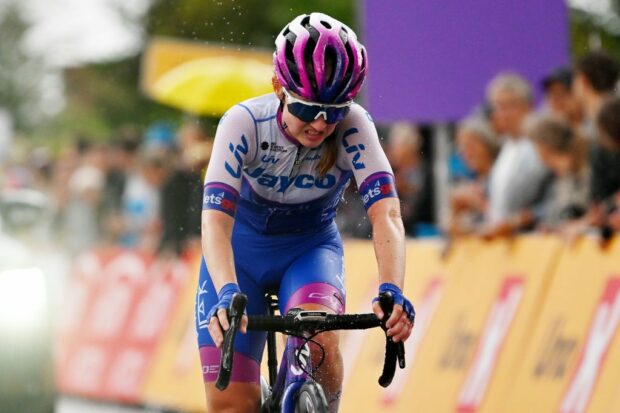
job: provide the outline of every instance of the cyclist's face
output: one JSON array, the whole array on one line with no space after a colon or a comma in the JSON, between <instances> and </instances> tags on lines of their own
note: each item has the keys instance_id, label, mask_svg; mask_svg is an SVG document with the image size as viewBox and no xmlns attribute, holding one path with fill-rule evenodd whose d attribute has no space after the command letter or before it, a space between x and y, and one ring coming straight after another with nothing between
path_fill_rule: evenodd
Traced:
<instances>
[{"instance_id":1,"label":"cyclist's face","mask_svg":"<svg viewBox=\"0 0 620 413\"><path fill-rule=\"evenodd\" d=\"M302 144L303 146L312 148L317 147L329 136L333 133L338 123L330 124L326 123L325 118L321 116L310 122L306 122L289 113L286 103L283 107L282 119L287 128L287 132Z\"/></svg>"}]
</instances>

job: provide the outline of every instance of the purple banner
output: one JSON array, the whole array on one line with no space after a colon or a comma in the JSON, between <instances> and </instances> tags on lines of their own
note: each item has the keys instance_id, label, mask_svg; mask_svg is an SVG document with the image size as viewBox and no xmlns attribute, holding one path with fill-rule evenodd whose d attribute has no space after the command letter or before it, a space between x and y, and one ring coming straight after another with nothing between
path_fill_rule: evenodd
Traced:
<instances>
[{"instance_id":1,"label":"purple banner","mask_svg":"<svg viewBox=\"0 0 620 413\"><path fill-rule=\"evenodd\" d=\"M516 71L531 80L537 90L541 78L553 68L569 62L568 10L563 0L478 0L474 1L452 0L363 0L362 5L362 41L367 48L369 59L369 76L365 88L366 105L375 120L381 122L408 120L420 122L454 121L466 115L483 100L486 83L497 73L504 70Z\"/></svg>"}]
</instances>

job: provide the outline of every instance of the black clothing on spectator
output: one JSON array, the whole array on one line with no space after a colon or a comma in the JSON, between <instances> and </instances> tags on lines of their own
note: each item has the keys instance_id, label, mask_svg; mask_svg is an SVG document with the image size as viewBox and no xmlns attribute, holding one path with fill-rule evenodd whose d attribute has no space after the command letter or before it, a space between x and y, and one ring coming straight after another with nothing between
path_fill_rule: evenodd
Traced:
<instances>
[{"instance_id":1,"label":"black clothing on spectator","mask_svg":"<svg viewBox=\"0 0 620 413\"><path fill-rule=\"evenodd\" d=\"M598 145L593 145L590 154L590 163L592 171L591 192L592 201L598 203L607 201L615 194L620 191L620 153L611 152Z\"/></svg>"},{"instance_id":2,"label":"black clothing on spectator","mask_svg":"<svg viewBox=\"0 0 620 413\"><path fill-rule=\"evenodd\" d=\"M202 188L202 179L198 174L186 169L176 169L171 175L162 188L162 202L161 206L162 220L162 237L159 249L172 251L179 255L183 250L188 239L194 237L200 237L201 232Z\"/></svg>"}]
</instances>

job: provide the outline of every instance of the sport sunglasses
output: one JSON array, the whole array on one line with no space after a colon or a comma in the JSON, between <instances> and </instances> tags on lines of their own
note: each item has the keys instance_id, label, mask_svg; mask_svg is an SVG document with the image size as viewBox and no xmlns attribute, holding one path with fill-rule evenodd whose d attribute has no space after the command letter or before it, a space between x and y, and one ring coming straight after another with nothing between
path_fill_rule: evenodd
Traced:
<instances>
[{"instance_id":1,"label":"sport sunglasses","mask_svg":"<svg viewBox=\"0 0 620 413\"><path fill-rule=\"evenodd\" d=\"M348 113L352 103L351 101L340 104L324 104L313 102L305 101L292 96L286 89L282 88L284 94L287 99L287 107L290 113L305 122L311 122L323 116L327 124L334 124L344 119Z\"/></svg>"}]
</instances>

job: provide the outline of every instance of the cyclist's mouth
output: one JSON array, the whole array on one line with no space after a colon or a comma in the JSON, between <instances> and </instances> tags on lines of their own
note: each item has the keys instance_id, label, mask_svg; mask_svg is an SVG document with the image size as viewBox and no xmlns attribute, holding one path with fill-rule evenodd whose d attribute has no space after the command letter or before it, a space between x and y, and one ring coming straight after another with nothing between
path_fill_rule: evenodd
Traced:
<instances>
[{"instance_id":1,"label":"cyclist's mouth","mask_svg":"<svg viewBox=\"0 0 620 413\"><path fill-rule=\"evenodd\" d=\"M324 132L322 132L310 129L308 129L304 131L304 133L305 137L309 140L314 141L320 140L324 138Z\"/></svg>"}]
</instances>

